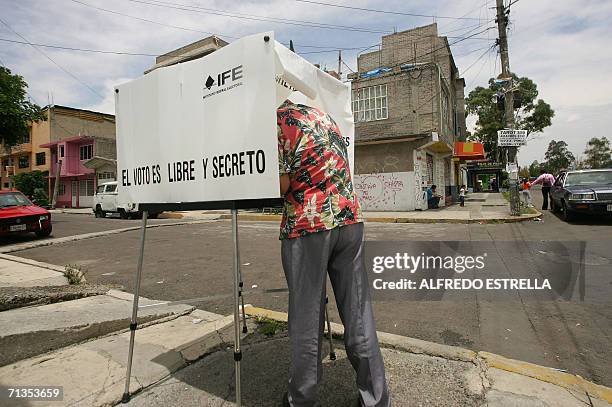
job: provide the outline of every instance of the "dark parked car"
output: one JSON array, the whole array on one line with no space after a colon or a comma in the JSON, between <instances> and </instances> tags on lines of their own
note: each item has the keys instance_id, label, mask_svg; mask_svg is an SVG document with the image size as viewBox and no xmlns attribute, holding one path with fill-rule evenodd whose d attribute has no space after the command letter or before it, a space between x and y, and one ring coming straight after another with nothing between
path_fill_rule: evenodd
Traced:
<instances>
[{"instance_id":1,"label":"dark parked car","mask_svg":"<svg viewBox=\"0 0 612 407\"><path fill-rule=\"evenodd\" d=\"M572 219L576 213L580 213L612 216L612 169L600 169L598 170L585 170L567 171L560 173L551 189L551 207L554 212L561 212L563 219L567 221Z\"/></svg>"},{"instance_id":2,"label":"dark parked car","mask_svg":"<svg viewBox=\"0 0 612 407\"><path fill-rule=\"evenodd\" d=\"M24 195L18 191L0 191L0 236L33 232L39 237L45 237L50 235L52 231L51 214L47 210L35 205Z\"/></svg>"}]
</instances>

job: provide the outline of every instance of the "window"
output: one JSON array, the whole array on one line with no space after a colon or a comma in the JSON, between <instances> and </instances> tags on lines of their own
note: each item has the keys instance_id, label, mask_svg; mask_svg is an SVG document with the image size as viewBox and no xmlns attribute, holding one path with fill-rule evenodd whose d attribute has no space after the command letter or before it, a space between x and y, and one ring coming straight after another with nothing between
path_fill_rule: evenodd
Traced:
<instances>
[{"instance_id":1,"label":"window","mask_svg":"<svg viewBox=\"0 0 612 407\"><path fill-rule=\"evenodd\" d=\"M105 180L115 180L115 174L112 172L98 172L97 175L98 180L102 181Z\"/></svg>"},{"instance_id":2,"label":"window","mask_svg":"<svg viewBox=\"0 0 612 407\"><path fill-rule=\"evenodd\" d=\"M30 167L29 166L29 156L20 156L18 162L18 167L21 169Z\"/></svg>"},{"instance_id":3,"label":"window","mask_svg":"<svg viewBox=\"0 0 612 407\"><path fill-rule=\"evenodd\" d=\"M60 183L59 186L58 191L58 195L65 195L65 185L64 183Z\"/></svg>"},{"instance_id":4,"label":"window","mask_svg":"<svg viewBox=\"0 0 612 407\"><path fill-rule=\"evenodd\" d=\"M99 194L104 193L104 190L105 186L103 185L99 185L97 188L96 193Z\"/></svg>"},{"instance_id":5,"label":"window","mask_svg":"<svg viewBox=\"0 0 612 407\"><path fill-rule=\"evenodd\" d=\"M377 85L354 90L353 91L353 110L355 122L372 121L386 119L388 118L387 93L387 85Z\"/></svg>"},{"instance_id":6,"label":"window","mask_svg":"<svg viewBox=\"0 0 612 407\"><path fill-rule=\"evenodd\" d=\"M4 183L4 188L9 188L9 183L7 182Z\"/></svg>"},{"instance_id":7,"label":"window","mask_svg":"<svg viewBox=\"0 0 612 407\"><path fill-rule=\"evenodd\" d=\"M94 194L94 180L92 179L88 179L86 180L80 180L79 185L79 192L80 196L93 196Z\"/></svg>"},{"instance_id":8,"label":"window","mask_svg":"<svg viewBox=\"0 0 612 407\"><path fill-rule=\"evenodd\" d=\"M80 160L88 160L92 158L93 156L93 144L88 144L90 145L86 145L80 146Z\"/></svg>"},{"instance_id":9,"label":"window","mask_svg":"<svg viewBox=\"0 0 612 407\"><path fill-rule=\"evenodd\" d=\"M35 155L36 161L36 166L45 165L46 161L46 153L44 152L39 152L41 153L36 153L36 157Z\"/></svg>"},{"instance_id":10,"label":"window","mask_svg":"<svg viewBox=\"0 0 612 407\"><path fill-rule=\"evenodd\" d=\"M30 135L28 132L28 134L23 136L21 142L25 144L30 143Z\"/></svg>"},{"instance_id":11,"label":"window","mask_svg":"<svg viewBox=\"0 0 612 407\"><path fill-rule=\"evenodd\" d=\"M59 148L59 157L62 158L64 157L64 145L60 145Z\"/></svg>"},{"instance_id":12,"label":"window","mask_svg":"<svg viewBox=\"0 0 612 407\"><path fill-rule=\"evenodd\" d=\"M109 185L107 185L106 188L106 192L115 192L117 187L117 185L113 184Z\"/></svg>"}]
</instances>

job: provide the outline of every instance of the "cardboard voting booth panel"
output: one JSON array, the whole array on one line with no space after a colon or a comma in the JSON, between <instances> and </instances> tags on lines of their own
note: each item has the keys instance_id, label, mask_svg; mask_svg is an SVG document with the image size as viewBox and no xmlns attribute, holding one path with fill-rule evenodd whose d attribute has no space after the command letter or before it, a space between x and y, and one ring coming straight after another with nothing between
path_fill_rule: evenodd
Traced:
<instances>
[{"instance_id":1,"label":"cardboard voting booth panel","mask_svg":"<svg viewBox=\"0 0 612 407\"><path fill-rule=\"evenodd\" d=\"M338 124L348 147L350 163L353 157L354 129L350 98L350 87L327 74L274 40L273 33L262 33L241 39L202 58L155 70L138 79L115 87L119 194L122 202L141 204L142 209L184 209L231 208L242 201L244 207L260 206L257 200L279 199L276 109L286 99L316 107L331 115Z\"/></svg>"},{"instance_id":2,"label":"cardboard voting booth panel","mask_svg":"<svg viewBox=\"0 0 612 407\"><path fill-rule=\"evenodd\" d=\"M338 125L347 145L350 165L353 161L354 129L349 87L314 66L274 40L274 34L269 32L243 38L202 58L155 70L136 80L120 85L115 89L119 196L121 202L138 204L143 216L137 271L135 277L128 357L123 403L130 399L130 380L137 324L139 293L142 272L148 213L152 211L225 208L232 209L235 383L236 405L241 406L240 363L242 356L240 344L240 300L244 311L243 286L239 259L237 209L266 206L280 201L278 159L276 109L285 99L315 107L331 115Z\"/></svg>"}]
</instances>

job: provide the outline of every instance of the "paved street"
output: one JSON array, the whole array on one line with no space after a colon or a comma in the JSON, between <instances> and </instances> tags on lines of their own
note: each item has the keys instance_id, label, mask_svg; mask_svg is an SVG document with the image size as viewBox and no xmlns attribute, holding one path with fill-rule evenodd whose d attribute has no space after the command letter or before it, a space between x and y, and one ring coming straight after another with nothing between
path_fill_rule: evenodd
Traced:
<instances>
[{"instance_id":1,"label":"paved street","mask_svg":"<svg viewBox=\"0 0 612 407\"><path fill-rule=\"evenodd\" d=\"M546 261L560 264L559 245L547 244L540 241L587 241L585 261L586 280L585 301L546 300L527 295L514 297L506 301L474 296L457 301L396 301L377 294L374 303L379 330L441 343L488 351L576 373L599 384L612 385L612 357L610 353L612 325L612 285L610 243L612 239L611 222L587 218L569 225L547 211L541 222L502 224L401 224L367 223L366 238L370 241L494 241L502 247L488 260L499 262L501 275L532 276L539 272L534 257L540 255ZM222 314L232 313L231 232L229 221L216 221L208 223L148 229L142 295L151 298L177 301L212 296L191 302L200 308ZM117 283L132 291L139 234L137 230L119 234L21 251L13 254L59 265L81 264L90 282ZM240 226L241 259L245 286L265 289L286 287L280 263L280 245L277 237L278 225L274 222L243 222ZM121 227L139 222L95 218L81 215L56 215L55 231L60 235ZM271 294L251 293L245 296L247 303L286 312L286 293ZM540 199L539 191L534 191L537 205ZM332 311L332 320L339 321L337 314ZM522 244L503 245L507 240Z\"/></svg>"},{"instance_id":2,"label":"paved street","mask_svg":"<svg viewBox=\"0 0 612 407\"><path fill-rule=\"evenodd\" d=\"M48 239L71 236L82 234L117 229L141 225L141 220L123 220L118 217L96 218L91 214L77 214L55 213L52 215L53 229L53 233ZM39 240L32 232L31 234L17 235L0 238L0 245L3 246L12 244ZM176 222L176 219L153 219L148 221L151 224L168 223Z\"/></svg>"}]
</instances>

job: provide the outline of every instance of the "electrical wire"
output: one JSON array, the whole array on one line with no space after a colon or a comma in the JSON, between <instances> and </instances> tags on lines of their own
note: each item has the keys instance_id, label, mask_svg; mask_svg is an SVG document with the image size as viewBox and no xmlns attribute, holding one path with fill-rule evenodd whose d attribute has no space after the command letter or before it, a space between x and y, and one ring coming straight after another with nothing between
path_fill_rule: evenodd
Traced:
<instances>
[{"instance_id":1,"label":"electrical wire","mask_svg":"<svg viewBox=\"0 0 612 407\"><path fill-rule=\"evenodd\" d=\"M460 74L460 77L464 77L465 74L477 63L495 47L495 44L487 48L487 50L482 54Z\"/></svg>"},{"instance_id":2,"label":"electrical wire","mask_svg":"<svg viewBox=\"0 0 612 407\"><path fill-rule=\"evenodd\" d=\"M478 20L477 18L465 17L443 16L429 15L413 13L394 11L376 9L359 7L338 4L332 3L309 0L295 0L298 2L306 3L331 7L363 11L379 13L388 14L418 17L431 18L444 19L467 20Z\"/></svg>"},{"instance_id":3,"label":"electrical wire","mask_svg":"<svg viewBox=\"0 0 612 407\"><path fill-rule=\"evenodd\" d=\"M195 12L233 18L255 21L262 21L295 26L301 26L313 28L318 28L338 30L352 31L383 34L393 32L389 30L376 30L353 26L347 26L300 20L282 19L271 17L241 13L237 13L225 10L221 10L201 7L157 0L150 1L140 0L125 0L133 3L137 3L184 11Z\"/></svg>"},{"instance_id":4,"label":"electrical wire","mask_svg":"<svg viewBox=\"0 0 612 407\"><path fill-rule=\"evenodd\" d=\"M16 31L8 24L0 18L0 22L16 35L23 39L27 43L40 53L62 71L87 88L93 93L104 100L104 96L97 91L89 85L80 79L75 75L63 67L54 60L43 51L35 45L28 41L24 36L20 34Z\"/></svg>"}]
</instances>

